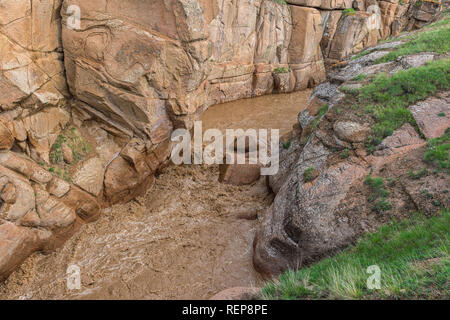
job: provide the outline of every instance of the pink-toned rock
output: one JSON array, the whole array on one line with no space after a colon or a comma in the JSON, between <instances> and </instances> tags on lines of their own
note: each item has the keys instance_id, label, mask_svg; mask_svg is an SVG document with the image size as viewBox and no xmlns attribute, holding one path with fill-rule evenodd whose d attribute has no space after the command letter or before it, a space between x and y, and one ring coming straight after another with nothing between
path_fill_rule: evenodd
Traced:
<instances>
[{"instance_id":1,"label":"pink-toned rock","mask_svg":"<svg viewBox=\"0 0 450 320\"><path fill-rule=\"evenodd\" d=\"M0 1L0 46L3 50L0 59L0 86L2 94L0 98L0 105L4 108L13 108L21 101L29 100L42 105L49 104L56 105L64 101L65 82L63 77L62 56L55 51L61 49L60 36L60 20L58 11L62 0L49 0L45 1L37 0L27 1L20 0L16 1Z\"/></svg>"},{"instance_id":2,"label":"pink-toned rock","mask_svg":"<svg viewBox=\"0 0 450 320\"><path fill-rule=\"evenodd\" d=\"M415 120L421 131L427 139L441 137L450 126L450 104L446 98L435 98L433 97L417 103L409 108L412 113Z\"/></svg>"},{"instance_id":3,"label":"pink-toned rock","mask_svg":"<svg viewBox=\"0 0 450 320\"><path fill-rule=\"evenodd\" d=\"M113 160L106 170L104 183L105 187L105 196L110 203L127 202L140 195L142 195L153 182L154 178L149 172L147 176L140 175L132 165L122 157L120 156Z\"/></svg>"},{"instance_id":4,"label":"pink-toned rock","mask_svg":"<svg viewBox=\"0 0 450 320\"><path fill-rule=\"evenodd\" d=\"M0 281L4 279L20 264L32 253L40 248L41 242L36 230L16 226L12 223L8 222L4 223L0 222Z\"/></svg>"},{"instance_id":5,"label":"pink-toned rock","mask_svg":"<svg viewBox=\"0 0 450 320\"><path fill-rule=\"evenodd\" d=\"M220 166L220 171L219 182L227 184L231 184L237 186L250 184L256 181L258 181L261 175L261 165L241 164L243 165L235 164L224 164Z\"/></svg>"},{"instance_id":6,"label":"pink-toned rock","mask_svg":"<svg viewBox=\"0 0 450 320\"><path fill-rule=\"evenodd\" d=\"M0 119L0 150L7 150L11 149L14 143L14 138L12 133L5 123Z\"/></svg>"},{"instance_id":7,"label":"pink-toned rock","mask_svg":"<svg viewBox=\"0 0 450 320\"><path fill-rule=\"evenodd\" d=\"M248 153L244 155L245 164L238 164L238 162L243 160L238 159L238 155L236 152L234 155L234 164L227 164L224 157L224 164L219 165L219 182L238 186L241 185L247 185L259 180L261 176L261 164L250 164L249 159ZM246 146L248 149L248 139L246 142Z\"/></svg>"},{"instance_id":8,"label":"pink-toned rock","mask_svg":"<svg viewBox=\"0 0 450 320\"><path fill-rule=\"evenodd\" d=\"M365 126L355 122L347 121L339 121L334 124L334 131L339 138L345 141L352 142L361 142L365 141L371 130L368 126L369 125Z\"/></svg>"},{"instance_id":9,"label":"pink-toned rock","mask_svg":"<svg viewBox=\"0 0 450 320\"><path fill-rule=\"evenodd\" d=\"M392 135L384 139L377 147L373 155L380 156L386 156L402 152L404 148L410 148L413 146L422 146L426 142L422 139L411 125L407 123L400 128L395 131Z\"/></svg>"},{"instance_id":10,"label":"pink-toned rock","mask_svg":"<svg viewBox=\"0 0 450 320\"><path fill-rule=\"evenodd\" d=\"M28 180L22 177L18 174L0 165L0 179L7 182L2 189L7 188L7 192L4 196L2 193L2 197L6 197L8 201L6 201L0 209L0 218L2 218L11 221L15 221L21 218L35 207L35 200L34 191Z\"/></svg>"},{"instance_id":11,"label":"pink-toned rock","mask_svg":"<svg viewBox=\"0 0 450 320\"><path fill-rule=\"evenodd\" d=\"M320 60L320 54L319 47L323 32L322 20L320 12L316 9L303 7L291 6L293 29L293 35L289 47L290 64L295 64L308 63L313 61Z\"/></svg>"},{"instance_id":12,"label":"pink-toned rock","mask_svg":"<svg viewBox=\"0 0 450 320\"><path fill-rule=\"evenodd\" d=\"M12 204L16 202L16 188L14 185L14 184L9 182L1 188L0 193L0 198L7 204Z\"/></svg>"},{"instance_id":13,"label":"pink-toned rock","mask_svg":"<svg viewBox=\"0 0 450 320\"><path fill-rule=\"evenodd\" d=\"M76 171L73 175L72 179L74 184L75 184L84 190L90 193L95 196L99 195L103 188L104 171L105 171L104 167L100 159L95 157L85 161Z\"/></svg>"},{"instance_id":14,"label":"pink-toned rock","mask_svg":"<svg viewBox=\"0 0 450 320\"><path fill-rule=\"evenodd\" d=\"M74 161L73 152L71 148L69 147L67 143L63 143L61 147L63 155L63 158L66 163L70 164Z\"/></svg>"}]
</instances>

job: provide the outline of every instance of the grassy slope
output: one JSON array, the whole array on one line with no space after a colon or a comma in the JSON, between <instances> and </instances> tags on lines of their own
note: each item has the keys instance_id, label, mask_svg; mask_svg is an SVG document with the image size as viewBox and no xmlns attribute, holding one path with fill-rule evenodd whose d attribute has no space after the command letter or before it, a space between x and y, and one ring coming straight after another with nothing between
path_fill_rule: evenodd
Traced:
<instances>
[{"instance_id":1,"label":"grassy slope","mask_svg":"<svg viewBox=\"0 0 450 320\"><path fill-rule=\"evenodd\" d=\"M308 268L297 271L289 271L282 275L278 281L270 283L263 289L263 298L270 299L335 298L342 299L405 298L450 298L449 292L450 266L449 250L450 244L450 212L446 211L440 216L427 219L418 213L406 220L394 222L381 228L378 232L368 235L359 240L355 246L334 257L326 259ZM366 283L369 275L366 271L370 265L378 265L381 270L381 290L369 290Z\"/></svg>"},{"instance_id":2,"label":"grassy slope","mask_svg":"<svg viewBox=\"0 0 450 320\"><path fill-rule=\"evenodd\" d=\"M440 25L434 29L428 31L422 32L410 37L411 39L407 42L388 54L379 59L376 63L381 63L395 60L396 59L401 56L410 55L415 53L426 52L445 53L449 51L450 45L450 30L448 27L448 21L444 26Z\"/></svg>"},{"instance_id":3,"label":"grassy slope","mask_svg":"<svg viewBox=\"0 0 450 320\"><path fill-rule=\"evenodd\" d=\"M390 77L385 74L380 74L369 84L357 91L353 92L359 105L367 112L373 115L376 123L373 127L373 135L371 144L376 145L380 143L382 139L392 134L397 129L408 122L415 126L415 122L411 113L407 107L434 94L440 90L448 90L450 87L450 59L446 59L431 62L424 66L410 69L398 72Z\"/></svg>"},{"instance_id":4,"label":"grassy slope","mask_svg":"<svg viewBox=\"0 0 450 320\"><path fill-rule=\"evenodd\" d=\"M442 19L427 26L420 32L408 36L402 39L407 39L408 41L401 45L385 56L376 61L376 63L381 63L395 60L396 59L401 56L424 52L446 53L449 51L450 41L450 31L449 27L450 23L450 12L446 11L443 15ZM368 54L375 50L370 48L351 58L355 59ZM394 41L398 39L392 38L381 42L381 43Z\"/></svg>"},{"instance_id":5,"label":"grassy slope","mask_svg":"<svg viewBox=\"0 0 450 320\"><path fill-rule=\"evenodd\" d=\"M282 275L278 281L267 284L262 292L265 299L337 298L351 299L394 298L450 298L450 258L449 254L450 214L446 209L441 216L428 219L418 214L406 220L382 227L378 232L365 236L353 247L334 257L326 259L308 268L297 271L289 271ZM372 129L373 134L368 144L369 150L406 122L416 124L407 106L434 94L438 91L450 89L450 60L446 59L430 63L422 67L401 71L390 77L384 74L379 75L362 89L349 92L355 98L357 105L373 116L375 123ZM394 60L399 56L422 52L430 52L447 53L450 42L450 16L448 12L443 19L429 26L426 30L410 37L411 40L381 59L378 63ZM447 132L442 138L429 141L425 160L433 162L445 170L449 171L449 156L450 146ZM381 290L367 290L366 280L370 275L366 272L367 267L377 264L381 269Z\"/></svg>"}]
</instances>

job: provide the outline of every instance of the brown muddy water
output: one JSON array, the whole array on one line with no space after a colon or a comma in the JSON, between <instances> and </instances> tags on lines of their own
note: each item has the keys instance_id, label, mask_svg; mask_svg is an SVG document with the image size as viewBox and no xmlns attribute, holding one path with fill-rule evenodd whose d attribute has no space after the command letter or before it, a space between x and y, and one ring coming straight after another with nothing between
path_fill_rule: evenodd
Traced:
<instances>
[{"instance_id":1,"label":"brown muddy water","mask_svg":"<svg viewBox=\"0 0 450 320\"><path fill-rule=\"evenodd\" d=\"M261 215L273 202L273 195L269 194L263 178L253 185L236 187L218 183L219 166L171 166L161 172L146 195L123 205L116 205L106 210L97 222L83 226L63 247L48 255L35 253L0 286L0 299L206 299L226 288L238 286L257 287L262 285L262 278L252 267L252 242L259 220L247 220L251 216ZM202 117L204 129L213 128L225 129L230 128L279 128L282 134L288 132L296 120L297 115L306 104L311 90L291 94L273 95L227 103L209 108ZM81 271L81 290L67 290L67 267L73 264L79 266Z\"/></svg>"}]
</instances>

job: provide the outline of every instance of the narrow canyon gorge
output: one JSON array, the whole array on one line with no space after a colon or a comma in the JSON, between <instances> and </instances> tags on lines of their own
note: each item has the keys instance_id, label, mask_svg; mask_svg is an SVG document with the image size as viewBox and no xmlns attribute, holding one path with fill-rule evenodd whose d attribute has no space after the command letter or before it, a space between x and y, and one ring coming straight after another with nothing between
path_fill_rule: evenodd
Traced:
<instances>
[{"instance_id":1,"label":"narrow canyon gorge","mask_svg":"<svg viewBox=\"0 0 450 320\"><path fill-rule=\"evenodd\" d=\"M272 276L313 263L350 245L362 235L414 209L432 215L441 207L448 208L448 174L444 171L424 178L420 185L398 178L391 217L374 214L363 192L369 190L363 179L374 174L406 175L410 167L419 162L428 139L439 139L450 125L450 97L444 87L407 105L412 118L379 138L372 151L374 118L346 110L356 104L351 95L381 74L391 75L448 61L448 53L422 50L404 54L393 60L380 61L408 43L410 34L418 36L448 8L448 2L407 0L0 0L0 299L207 299L230 287L260 288ZM170 137L176 129L193 130L195 121L201 121L205 129L280 129L280 171L275 175L250 177L255 170L251 165L174 165L170 158L174 143ZM81 268L82 290L69 290L66 285L67 269L73 263ZM432 206L418 189L425 187L435 195Z\"/></svg>"}]
</instances>

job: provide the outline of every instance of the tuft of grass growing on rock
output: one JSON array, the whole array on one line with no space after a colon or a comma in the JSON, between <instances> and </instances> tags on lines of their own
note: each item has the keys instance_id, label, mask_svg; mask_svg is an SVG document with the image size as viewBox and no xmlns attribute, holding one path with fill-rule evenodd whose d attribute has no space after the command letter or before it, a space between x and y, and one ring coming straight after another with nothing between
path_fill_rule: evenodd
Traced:
<instances>
[{"instance_id":1,"label":"tuft of grass growing on rock","mask_svg":"<svg viewBox=\"0 0 450 320\"><path fill-rule=\"evenodd\" d=\"M65 133L59 134L55 142L52 147L50 154L50 159L53 164L63 164L64 161L63 156L62 147L64 143L72 150L74 159L74 164L76 163L89 153L91 150L91 146L77 131L74 127L69 130L65 130Z\"/></svg>"},{"instance_id":2,"label":"tuft of grass growing on rock","mask_svg":"<svg viewBox=\"0 0 450 320\"><path fill-rule=\"evenodd\" d=\"M283 142L283 147L286 151L287 150L289 149L291 145L291 141L289 140L284 143Z\"/></svg>"},{"instance_id":3,"label":"tuft of grass growing on rock","mask_svg":"<svg viewBox=\"0 0 450 320\"><path fill-rule=\"evenodd\" d=\"M428 171L427 168L423 168L423 169L417 172L415 172L411 170L409 172L409 177L414 180L417 180L423 177L428 175Z\"/></svg>"},{"instance_id":4,"label":"tuft of grass growing on rock","mask_svg":"<svg viewBox=\"0 0 450 320\"><path fill-rule=\"evenodd\" d=\"M358 12L353 8L346 8L348 9L344 9L342 12L343 15L354 15Z\"/></svg>"},{"instance_id":5,"label":"tuft of grass growing on rock","mask_svg":"<svg viewBox=\"0 0 450 320\"><path fill-rule=\"evenodd\" d=\"M349 156L349 149L347 148L345 148L341 153L340 155L341 159L347 159Z\"/></svg>"},{"instance_id":6,"label":"tuft of grass growing on rock","mask_svg":"<svg viewBox=\"0 0 450 320\"><path fill-rule=\"evenodd\" d=\"M367 78L367 75L365 74L360 74L351 80L356 81L361 81Z\"/></svg>"},{"instance_id":7,"label":"tuft of grass growing on rock","mask_svg":"<svg viewBox=\"0 0 450 320\"><path fill-rule=\"evenodd\" d=\"M317 170L313 167L309 167L303 174L304 182L310 182L317 178L318 174Z\"/></svg>"},{"instance_id":8,"label":"tuft of grass growing on rock","mask_svg":"<svg viewBox=\"0 0 450 320\"><path fill-rule=\"evenodd\" d=\"M367 198L368 201L374 203L373 210L378 213L382 213L391 209L391 205L387 200L389 193L385 188L384 182L383 178L379 177L374 178L370 175L366 178L365 183L369 186L371 190L371 194Z\"/></svg>"},{"instance_id":9,"label":"tuft of grass growing on rock","mask_svg":"<svg viewBox=\"0 0 450 320\"><path fill-rule=\"evenodd\" d=\"M278 67L276 68L275 68L273 72L276 74L280 74L287 73L289 72L288 68L284 67Z\"/></svg>"},{"instance_id":10,"label":"tuft of grass growing on rock","mask_svg":"<svg viewBox=\"0 0 450 320\"><path fill-rule=\"evenodd\" d=\"M448 128L442 137L429 140L427 144L427 150L424 157L426 161L428 161L432 163L440 169L447 171L445 172L450 172L450 128Z\"/></svg>"},{"instance_id":11,"label":"tuft of grass growing on rock","mask_svg":"<svg viewBox=\"0 0 450 320\"><path fill-rule=\"evenodd\" d=\"M70 128L72 129L66 129L63 133L59 134L56 140L51 149L50 154L50 158L51 164L55 166L50 167L49 171L56 174L67 181L71 181L70 180L69 166L77 163L90 153L92 147L89 142L84 139L79 133L75 127ZM67 146L71 149L73 157L73 162L69 164L65 163L63 155L63 145Z\"/></svg>"},{"instance_id":12,"label":"tuft of grass growing on rock","mask_svg":"<svg viewBox=\"0 0 450 320\"><path fill-rule=\"evenodd\" d=\"M356 55L351 58L351 60L355 60L359 58L369 54L377 50L371 49L367 49L363 51L362 51Z\"/></svg>"},{"instance_id":13,"label":"tuft of grass growing on rock","mask_svg":"<svg viewBox=\"0 0 450 320\"><path fill-rule=\"evenodd\" d=\"M440 215L428 219L420 213L413 214L410 218L400 221L395 221L380 228L377 232L363 236L356 244L343 252L333 257L325 259L309 267L296 271L287 271L276 281L270 282L263 288L262 293L265 299L353 299L449 299L450 260L449 256L450 238L450 214L449 210L443 210ZM367 282L371 274L367 272L368 266L379 266L380 272L380 289L368 289Z\"/></svg>"},{"instance_id":14,"label":"tuft of grass growing on rock","mask_svg":"<svg viewBox=\"0 0 450 320\"><path fill-rule=\"evenodd\" d=\"M327 112L329 110L329 106L327 103L320 108L316 117L312 123L311 126L313 131L315 130L321 119Z\"/></svg>"}]
</instances>

